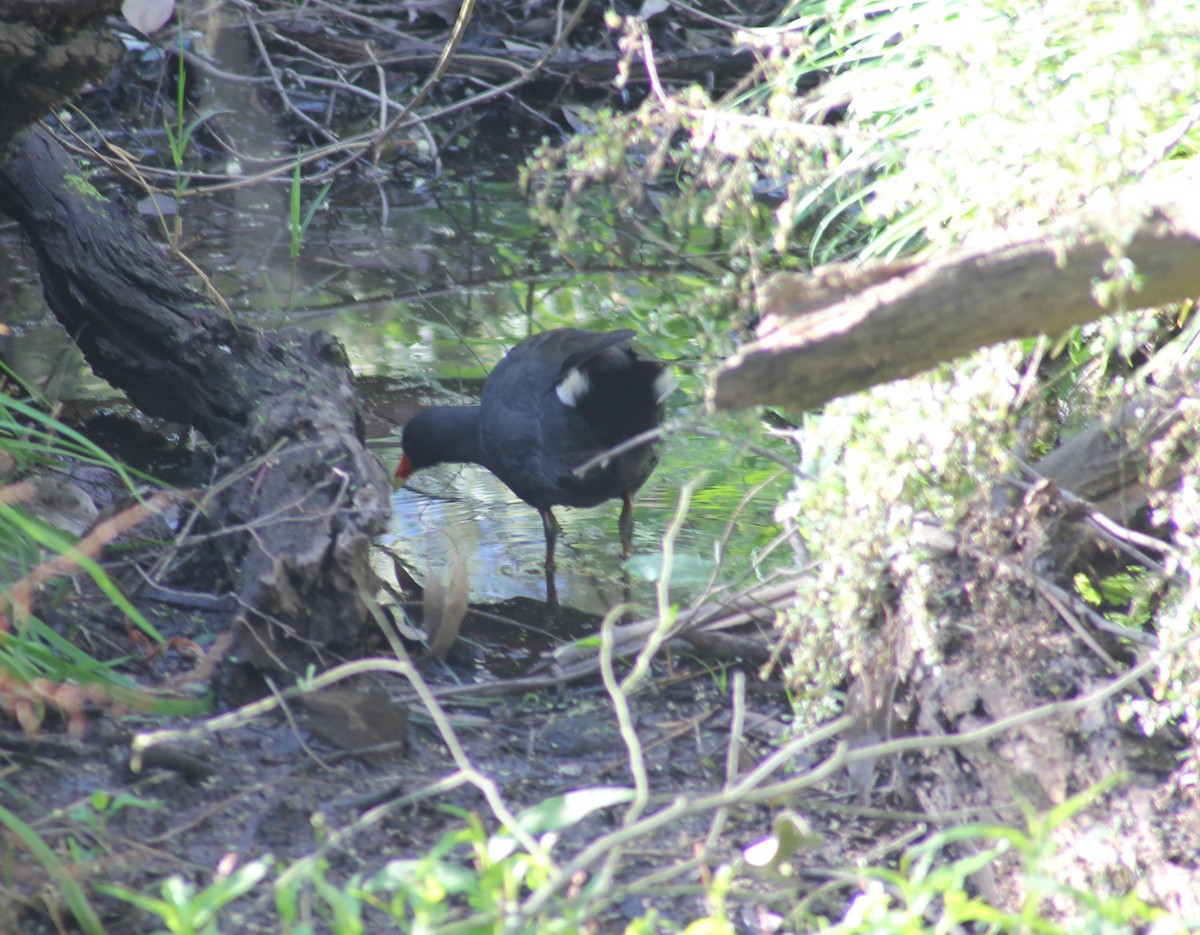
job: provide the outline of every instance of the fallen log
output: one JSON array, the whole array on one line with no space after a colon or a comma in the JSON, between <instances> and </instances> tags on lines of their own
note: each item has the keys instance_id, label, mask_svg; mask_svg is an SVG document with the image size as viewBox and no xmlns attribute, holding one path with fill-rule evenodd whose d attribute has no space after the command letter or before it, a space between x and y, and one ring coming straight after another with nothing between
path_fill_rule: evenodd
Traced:
<instances>
[{"instance_id":1,"label":"fallen log","mask_svg":"<svg viewBox=\"0 0 1200 935\"><path fill-rule=\"evenodd\" d=\"M331 334L288 328L267 332L240 325L179 279L142 229L87 183L69 156L46 131L36 128L19 136L0 172L0 209L18 222L34 248L47 302L96 372L122 391L146 414L193 425L214 448L216 469L205 503L205 527L223 534L210 538L208 568L218 559L237 599L235 654L258 664L301 669L313 660L312 652L340 637L352 636L367 617L366 597L375 591L368 560L369 543L384 530L389 511L387 474L379 460L366 449L345 351Z\"/></svg>"},{"instance_id":2,"label":"fallen log","mask_svg":"<svg viewBox=\"0 0 1200 935\"><path fill-rule=\"evenodd\" d=\"M119 59L122 47L107 22L107 18L120 15L121 0L0 0L0 87L3 91L3 105L0 109L0 158L9 145L25 127L44 116L88 81L100 82Z\"/></svg>"},{"instance_id":3,"label":"fallen log","mask_svg":"<svg viewBox=\"0 0 1200 935\"><path fill-rule=\"evenodd\" d=\"M1200 164L1193 162L1165 177L1133 184L1108 197L1097 197L1086 210L1033 237L954 251L927 261L910 260L864 267L826 266L807 274L779 274L763 287L760 336L715 369L708 402L717 409L773 404L797 410L811 409L841 395L914 374L996 342L1041 334L1053 335L1120 310L1155 307L1200 296ZM1179 404L1188 389L1186 381L1162 379L1139 392L1115 418L1093 424L1034 466L1037 473L1124 523L1146 505L1148 494L1178 481L1179 460L1161 456L1151 469L1151 453L1174 432L1179 457L1196 438L1195 425L1186 425Z\"/></svg>"},{"instance_id":4,"label":"fallen log","mask_svg":"<svg viewBox=\"0 0 1200 935\"><path fill-rule=\"evenodd\" d=\"M720 409L772 404L800 411L812 409L833 398L923 371L996 342L1042 334L1052 335L1118 311L1160 306L1200 296L1200 164L1193 163L1167 177L1129 186L1110 197L1098 197L1086 211L1032 237L976 248L964 248L930 260L863 268L825 267L808 274L779 274L767 283L761 300L763 319L758 338L715 369L709 402ZM1131 265L1137 281L1125 284L1121 278Z\"/></svg>"}]
</instances>

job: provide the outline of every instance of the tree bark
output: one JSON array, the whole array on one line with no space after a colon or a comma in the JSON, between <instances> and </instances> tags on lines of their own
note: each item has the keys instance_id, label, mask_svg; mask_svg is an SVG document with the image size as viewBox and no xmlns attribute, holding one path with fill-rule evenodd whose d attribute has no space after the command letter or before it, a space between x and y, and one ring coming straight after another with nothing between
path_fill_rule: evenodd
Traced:
<instances>
[{"instance_id":1,"label":"tree bark","mask_svg":"<svg viewBox=\"0 0 1200 935\"><path fill-rule=\"evenodd\" d=\"M0 159L9 145L24 128L49 112L86 82L101 80L118 60L122 48L106 22L106 18L120 14L120 0L0 0L0 88L3 104L0 108Z\"/></svg>"},{"instance_id":2,"label":"tree bark","mask_svg":"<svg viewBox=\"0 0 1200 935\"><path fill-rule=\"evenodd\" d=\"M237 653L257 663L300 668L311 661L311 649L354 633L367 616L365 598L374 591L367 551L372 538L384 530L389 512L387 475L379 460L365 449L345 350L330 334L290 328L268 333L237 325L179 279L141 229L90 186L62 148L46 132L36 129L19 137L0 173L0 208L20 223L35 250L47 301L98 374L122 390L146 413L195 426L215 446L218 473L206 512L207 527L226 532L216 540L239 600Z\"/></svg>"},{"instance_id":3,"label":"tree bark","mask_svg":"<svg viewBox=\"0 0 1200 935\"><path fill-rule=\"evenodd\" d=\"M1038 334L1054 334L1123 309L1149 308L1182 301L1200 294L1200 168L1193 167L1168 179L1135 185L1046 234L985 249L962 249L932 261L858 270L825 267L810 275L780 274L767 283L762 300L764 319L758 338L715 370L709 403L721 409L770 404L805 411L838 396L911 375L993 343ZM1113 265L1131 260L1139 280L1133 292L1098 297L1096 284L1114 281Z\"/></svg>"}]
</instances>

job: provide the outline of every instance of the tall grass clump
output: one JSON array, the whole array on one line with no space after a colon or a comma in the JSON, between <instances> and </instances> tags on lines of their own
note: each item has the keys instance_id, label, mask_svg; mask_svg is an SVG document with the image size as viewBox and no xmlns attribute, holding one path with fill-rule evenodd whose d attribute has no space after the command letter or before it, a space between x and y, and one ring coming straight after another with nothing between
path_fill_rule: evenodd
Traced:
<instances>
[{"instance_id":1,"label":"tall grass clump","mask_svg":"<svg viewBox=\"0 0 1200 935\"><path fill-rule=\"evenodd\" d=\"M136 475L85 437L50 414L46 407L10 393L11 383L0 389L0 556L0 706L26 731L36 731L49 710L58 710L73 733L83 730L85 705L148 708L158 704L132 680L115 670L120 661L100 661L46 622L44 611L67 597L75 578L87 579L113 607L151 640L161 641L161 636L125 595L101 562L101 551L117 537L137 525L162 506L156 498L139 496ZM71 534L37 517L27 506L38 499L39 480L59 469L80 461L100 466L118 476L136 497L132 507L96 522L80 535Z\"/></svg>"}]
</instances>

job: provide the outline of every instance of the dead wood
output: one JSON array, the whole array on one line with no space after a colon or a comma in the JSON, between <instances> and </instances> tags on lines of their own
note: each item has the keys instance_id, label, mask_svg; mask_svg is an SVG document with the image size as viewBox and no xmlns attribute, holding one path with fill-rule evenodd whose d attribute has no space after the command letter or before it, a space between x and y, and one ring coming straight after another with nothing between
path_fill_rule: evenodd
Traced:
<instances>
[{"instance_id":1,"label":"dead wood","mask_svg":"<svg viewBox=\"0 0 1200 935\"><path fill-rule=\"evenodd\" d=\"M97 373L122 390L146 413L195 426L216 449L217 476L206 518L207 528L230 531L214 540L240 602L238 653L257 662L300 665L311 659L306 644L318 647L353 634L366 615L362 594L374 591L366 554L372 537L383 531L388 513L387 478L380 461L365 449L344 349L330 334L290 328L268 333L236 325L180 280L142 230L88 184L66 153L46 132L36 129L19 137L0 173L0 208L20 223L35 251L47 301Z\"/></svg>"},{"instance_id":2,"label":"dead wood","mask_svg":"<svg viewBox=\"0 0 1200 935\"><path fill-rule=\"evenodd\" d=\"M457 52L445 70L447 79L469 79L497 84L524 75L550 84L560 96L570 83L610 92L623 58L606 47L582 50L564 49L538 67L544 43L549 44L554 38L549 34L525 46L469 47ZM264 35L273 40L268 49L285 52L303 43L348 69L365 69L374 65L406 73L423 73L434 69L441 57L444 40L391 42L382 54L379 49L379 36L349 37L333 33L317 32L290 24L264 28ZM676 82L737 79L754 67L754 58L748 48L721 48L698 51L681 51L657 56L654 63L661 80ZM645 69L630 68L626 85L630 87L644 87L650 84Z\"/></svg>"},{"instance_id":3,"label":"dead wood","mask_svg":"<svg viewBox=\"0 0 1200 935\"><path fill-rule=\"evenodd\" d=\"M1153 491L1171 488L1180 480L1183 460L1200 439L1200 426L1188 421L1186 398L1195 392L1187 380L1196 374L1180 374L1165 385L1147 387L1111 417L1093 423L1033 466L1032 472L1122 523L1129 523L1148 502Z\"/></svg>"},{"instance_id":4,"label":"dead wood","mask_svg":"<svg viewBox=\"0 0 1200 935\"><path fill-rule=\"evenodd\" d=\"M680 613L670 633L671 638L684 639L694 648L715 658L735 658L761 665L771 657L769 634L779 615L795 602L796 584L791 579L779 583L758 585L736 593L713 599ZM598 649L593 643L581 642L562 646L553 653L552 670L561 677L576 677L580 671L594 671L599 665ZM631 656L641 651L662 622L655 616L635 622L614 626L612 633L613 655L619 657Z\"/></svg>"},{"instance_id":5,"label":"dead wood","mask_svg":"<svg viewBox=\"0 0 1200 935\"><path fill-rule=\"evenodd\" d=\"M762 336L715 370L710 403L721 409L769 403L797 409L811 409L837 396L910 375L999 341L1039 334L1053 335L1113 312L1113 302L1098 301L1095 284L1110 279L1115 256L1131 260L1140 279L1137 289L1122 297L1127 308L1156 307L1200 295L1200 203L1194 178L1200 171L1192 168L1168 179L1141 184L1038 237L981 249L964 249L928 262L902 262L857 269L832 265L806 275L778 275L764 287ZM1143 391L1112 419L1093 424L1034 466L1036 473L1125 523L1146 504L1150 492L1176 483L1179 473L1168 457L1160 457L1151 478L1151 454L1162 440L1182 432L1195 442L1196 428L1185 424L1179 405L1188 385L1173 378Z\"/></svg>"},{"instance_id":6,"label":"dead wood","mask_svg":"<svg viewBox=\"0 0 1200 935\"><path fill-rule=\"evenodd\" d=\"M563 52L544 64L538 72L533 71L539 60L539 49L531 47L528 51L509 49L491 54L476 52L461 52L456 55L448 71L448 77L473 79L498 83L526 73L547 84L560 96L571 83L602 91L610 91L621 64L620 55L594 51L580 53ZM720 49L664 55L654 60L661 79L671 81L702 81L716 77L726 80L743 75L753 67L754 61L747 49ZM428 52L402 50L380 59L381 64L400 66L409 71L431 68L438 61L439 49ZM650 85L644 69L629 69L627 85L636 88Z\"/></svg>"},{"instance_id":7,"label":"dead wood","mask_svg":"<svg viewBox=\"0 0 1200 935\"><path fill-rule=\"evenodd\" d=\"M106 22L107 17L117 15L121 7L117 0L0 0L0 90L3 94L3 105L0 109L0 156L23 128L49 112L86 82L101 80L117 61L121 47Z\"/></svg>"},{"instance_id":8,"label":"dead wood","mask_svg":"<svg viewBox=\"0 0 1200 935\"><path fill-rule=\"evenodd\" d=\"M827 268L810 275L782 274L769 281L762 296L764 320L759 337L715 370L710 401L715 408L742 408L766 403L806 411L838 396L917 373L990 344L1038 334L1052 335L1119 310L1118 299L1128 308L1149 308L1182 301L1200 294L1200 198L1196 194L1200 169L1193 167L1170 178L1132 186L1046 233L984 249L963 249L927 262L860 271ZM1112 280L1114 256L1132 261L1140 280L1137 290L1099 302L1094 285Z\"/></svg>"}]
</instances>

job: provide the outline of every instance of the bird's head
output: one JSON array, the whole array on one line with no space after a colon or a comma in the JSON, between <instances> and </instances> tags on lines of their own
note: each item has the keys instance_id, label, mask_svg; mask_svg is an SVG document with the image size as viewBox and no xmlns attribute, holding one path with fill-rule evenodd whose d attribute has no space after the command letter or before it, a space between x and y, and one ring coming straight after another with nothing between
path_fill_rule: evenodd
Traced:
<instances>
[{"instance_id":1,"label":"bird's head","mask_svg":"<svg viewBox=\"0 0 1200 935\"><path fill-rule=\"evenodd\" d=\"M421 410L405 425L402 436L402 456L394 475L393 484L395 488L405 487L410 475L415 471L441 463L444 459L442 455L445 445L443 419L439 414L444 409L435 408Z\"/></svg>"},{"instance_id":2,"label":"bird's head","mask_svg":"<svg viewBox=\"0 0 1200 935\"><path fill-rule=\"evenodd\" d=\"M411 473L415 469L411 459L407 454L403 454L394 475L393 482L393 487L397 489L401 488L405 486Z\"/></svg>"}]
</instances>

